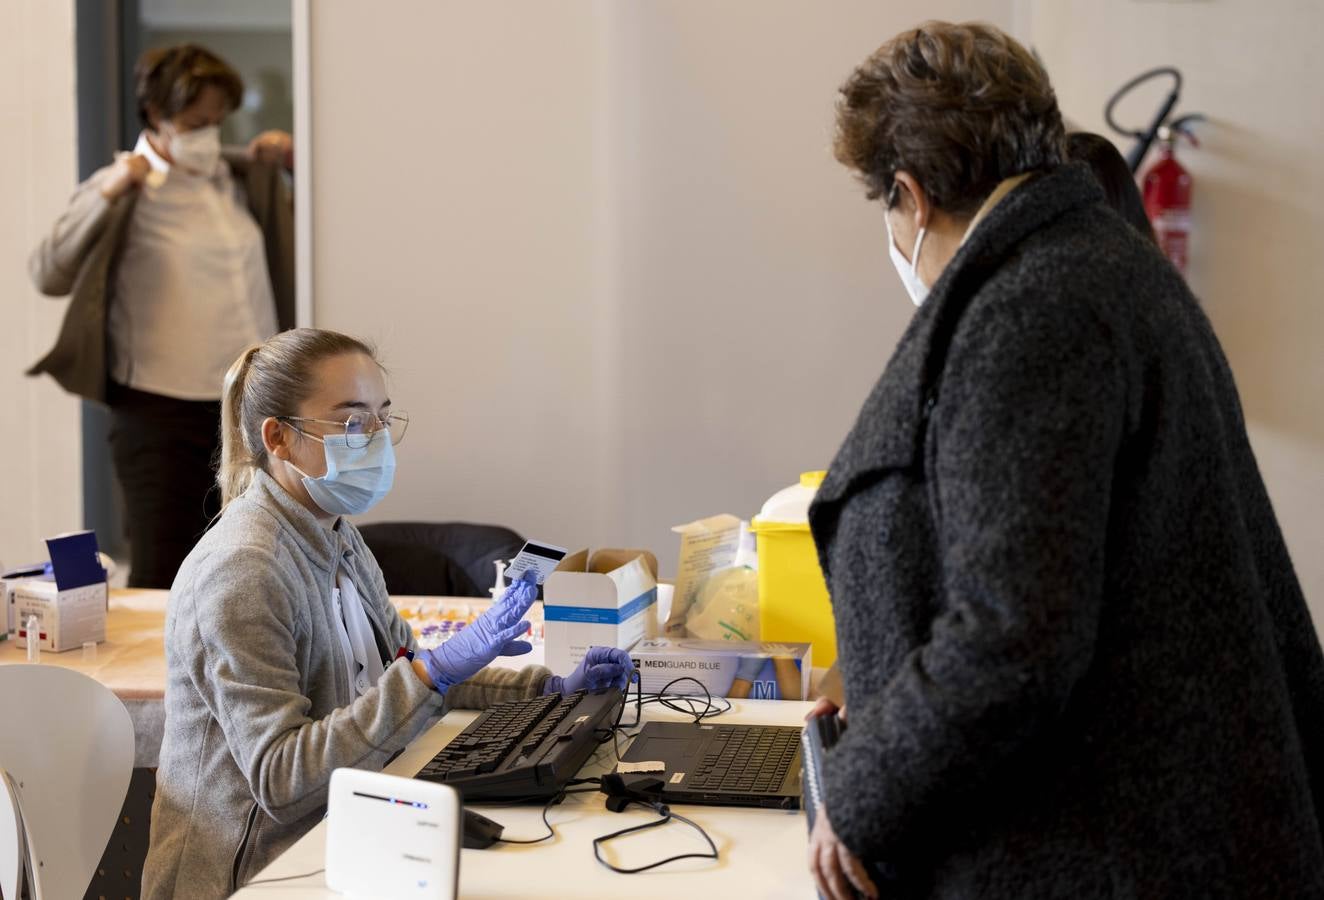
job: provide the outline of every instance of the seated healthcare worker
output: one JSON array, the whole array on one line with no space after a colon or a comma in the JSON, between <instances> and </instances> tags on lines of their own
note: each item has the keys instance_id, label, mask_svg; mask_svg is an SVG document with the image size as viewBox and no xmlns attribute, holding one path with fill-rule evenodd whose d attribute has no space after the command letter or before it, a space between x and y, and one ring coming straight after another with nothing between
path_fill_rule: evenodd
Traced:
<instances>
[{"instance_id":1,"label":"seated healthcare worker","mask_svg":"<svg viewBox=\"0 0 1324 900\"><path fill-rule=\"evenodd\" d=\"M484 667L498 656L529 652L524 616L537 595L534 584L520 580L470 626L434 650L417 649L411 630L390 604L382 573L355 527L343 516L364 513L389 492L395 467L393 445L403 434L408 417L392 412L382 369L367 345L329 330L299 329L278 334L243 353L226 375L222 402L221 517L187 557L172 587L166 625L166 717L142 896L220 898L239 888L324 816L330 773L339 766L379 769L448 707L476 708L551 692L626 686L632 667L624 651L595 647L570 677L562 678L537 665L517 671ZM400 646L416 651L415 659L394 658Z\"/></svg>"}]
</instances>

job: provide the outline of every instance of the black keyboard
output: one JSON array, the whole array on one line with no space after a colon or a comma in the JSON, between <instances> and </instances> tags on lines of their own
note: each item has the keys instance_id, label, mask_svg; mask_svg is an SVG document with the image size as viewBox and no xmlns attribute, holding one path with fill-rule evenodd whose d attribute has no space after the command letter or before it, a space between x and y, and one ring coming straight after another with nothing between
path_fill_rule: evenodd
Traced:
<instances>
[{"instance_id":1,"label":"black keyboard","mask_svg":"<svg viewBox=\"0 0 1324 900\"><path fill-rule=\"evenodd\" d=\"M417 773L416 778L442 782L457 789L467 803L486 800L516 800L543 801L557 794L578 772L614 722L625 696L620 690L589 694L582 691L565 695L558 693L500 704L485 710Z\"/></svg>"},{"instance_id":2,"label":"black keyboard","mask_svg":"<svg viewBox=\"0 0 1324 900\"><path fill-rule=\"evenodd\" d=\"M715 733L695 773L686 780L687 789L731 792L754 793L777 791L781 788L800 743L802 728L775 726L750 727L715 726Z\"/></svg>"}]
</instances>

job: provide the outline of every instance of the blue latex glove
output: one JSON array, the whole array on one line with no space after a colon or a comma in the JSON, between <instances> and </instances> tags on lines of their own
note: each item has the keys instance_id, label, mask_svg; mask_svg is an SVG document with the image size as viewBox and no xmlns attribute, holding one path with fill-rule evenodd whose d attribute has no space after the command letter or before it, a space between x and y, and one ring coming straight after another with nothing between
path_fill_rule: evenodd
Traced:
<instances>
[{"instance_id":1,"label":"blue latex glove","mask_svg":"<svg viewBox=\"0 0 1324 900\"><path fill-rule=\"evenodd\" d=\"M531 652L531 643L517 639L529 629L529 622L523 618L537 596L536 571L525 571L520 581L513 582L493 605L458 634L436 648L420 650L415 659L421 658L436 690L443 693L451 686L470 678L500 655L513 656Z\"/></svg>"},{"instance_id":2,"label":"blue latex glove","mask_svg":"<svg viewBox=\"0 0 1324 900\"><path fill-rule=\"evenodd\" d=\"M544 685L543 694L556 692L571 693L581 690L595 691L613 687L617 690L624 690L629 683L634 670L632 660L626 651L615 648L592 646L573 673L565 677L554 675L548 678Z\"/></svg>"}]
</instances>

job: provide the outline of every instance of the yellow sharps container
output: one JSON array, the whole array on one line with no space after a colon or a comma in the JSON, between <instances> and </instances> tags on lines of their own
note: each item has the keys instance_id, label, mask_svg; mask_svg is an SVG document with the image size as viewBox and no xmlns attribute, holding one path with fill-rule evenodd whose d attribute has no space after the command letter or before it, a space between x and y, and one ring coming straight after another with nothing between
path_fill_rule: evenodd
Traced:
<instances>
[{"instance_id":1,"label":"yellow sharps container","mask_svg":"<svg viewBox=\"0 0 1324 900\"><path fill-rule=\"evenodd\" d=\"M826 473L815 471L801 474L799 483L774 494L753 519L752 528L756 535L758 558L758 580L761 639L766 642L812 642L812 665L825 668L833 663L837 653L833 618L829 596L808 524L808 508Z\"/></svg>"}]
</instances>

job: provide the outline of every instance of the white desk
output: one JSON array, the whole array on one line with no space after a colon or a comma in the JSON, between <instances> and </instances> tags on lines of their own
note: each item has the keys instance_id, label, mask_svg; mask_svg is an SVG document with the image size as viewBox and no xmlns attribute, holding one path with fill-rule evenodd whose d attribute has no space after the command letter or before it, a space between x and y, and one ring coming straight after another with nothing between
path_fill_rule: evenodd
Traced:
<instances>
[{"instance_id":1,"label":"white desk","mask_svg":"<svg viewBox=\"0 0 1324 900\"><path fill-rule=\"evenodd\" d=\"M814 886L807 868L807 833L802 812L679 805L676 810L702 825L718 847L720 860L684 860L641 874L623 875L607 870L594 859L591 839L657 817L649 810L635 809L619 814L606 811L601 793L572 794L548 813L557 837L535 845L498 844L487 850L461 851L460 897L467 898L572 898L576 900L660 897L696 900L706 897L814 898ZM639 865L679 853L707 850L698 834L684 823L673 823L606 844L604 856L620 867ZM419 738L385 770L391 774L412 776L478 713L456 710ZM310 873L324 866L325 826L322 822L253 880ZM733 709L715 722L801 725L810 702L732 701ZM249 886L234 895L242 900L334 898L320 873L301 880ZM477 804L473 808L505 825L507 838L533 838L545 833L540 817L542 807L486 807ZM608 743L580 774L595 775L610 770L616 759ZM683 720L685 716L647 705L644 719Z\"/></svg>"}]
</instances>

